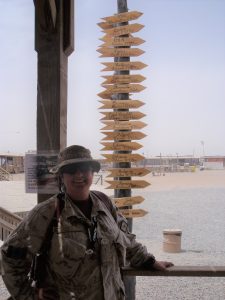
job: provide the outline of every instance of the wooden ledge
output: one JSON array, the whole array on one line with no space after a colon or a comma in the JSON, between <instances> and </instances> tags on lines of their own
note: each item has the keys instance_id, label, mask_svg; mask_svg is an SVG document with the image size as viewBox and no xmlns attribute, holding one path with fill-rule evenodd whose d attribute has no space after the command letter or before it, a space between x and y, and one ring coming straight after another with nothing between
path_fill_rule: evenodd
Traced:
<instances>
[{"instance_id":1,"label":"wooden ledge","mask_svg":"<svg viewBox=\"0 0 225 300\"><path fill-rule=\"evenodd\" d=\"M166 271L155 271L138 268L126 267L122 268L122 274L125 276L165 276L196 277L225 277L225 266L176 266L168 268Z\"/></svg>"}]
</instances>

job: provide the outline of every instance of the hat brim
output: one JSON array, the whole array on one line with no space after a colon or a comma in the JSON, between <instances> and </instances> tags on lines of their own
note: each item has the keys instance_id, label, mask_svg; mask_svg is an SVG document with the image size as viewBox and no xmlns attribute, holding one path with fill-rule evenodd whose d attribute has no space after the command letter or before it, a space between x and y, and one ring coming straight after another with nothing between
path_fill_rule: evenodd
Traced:
<instances>
[{"instance_id":1,"label":"hat brim","mask_svg":"<svg viewBox=\"0 0 225 300\"><path fill-rule=\"evenodd\" d=\"M62 167L69 165L73 165L77 164L86 163L90 164L92 167L94 172L99 172L99 171L101 167L100 163L96 160L91 159L87 158L81 158L77 159L74 159L66 160L59 164L53 167L49 172L55 174L59 172Z\"/></svg>"}]
</instances>

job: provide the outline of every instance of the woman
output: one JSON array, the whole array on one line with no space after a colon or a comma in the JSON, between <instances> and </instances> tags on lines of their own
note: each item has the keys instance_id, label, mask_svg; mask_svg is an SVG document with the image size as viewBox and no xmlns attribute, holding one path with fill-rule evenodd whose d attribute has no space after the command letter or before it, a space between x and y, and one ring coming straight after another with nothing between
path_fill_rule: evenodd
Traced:
<instances>
[{"instance_id":1,"label":"woman","mask_svg":"<svg viewBox=\"0 0 225 300\"><path fill-rule=\"evenodd\" d=\"M128 263L134 267L144 267L159 270L164 270L174 264L167 262L156 261L153 255L147 252L146 247L137 242L134 235L129 233L127 221L117 210L107 196L100 192L90 190L94 173L100 170L100 163L93 159L89 150L81 146L73 145L63 150L59 155L57 164L51 171L58 175L60 190L59 194L36 206L20 224L16 230L11 234L2 247L3 279L13 299L54 299L66 300L70 299L91 300L116 300L125 299L124 285L121 276L120 268ZM37 259L43 258L38 265L38 272L33 267L30 273L32 260L37 253L43 253ZM29 276L36 281L36 287L32 286Z\"/></svg>"}]
</instances>

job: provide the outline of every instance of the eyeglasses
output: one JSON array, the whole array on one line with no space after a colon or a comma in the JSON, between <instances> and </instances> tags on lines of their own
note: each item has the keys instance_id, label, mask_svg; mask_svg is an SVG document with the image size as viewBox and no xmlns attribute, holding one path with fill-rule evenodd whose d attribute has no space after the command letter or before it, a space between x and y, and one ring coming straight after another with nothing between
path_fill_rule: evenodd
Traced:
<instances>
[{"instance_id":1,"label":"eyeglasses","mask_svg":"<svg viewBox=\"0 0 225 300\"><path fill-rule=\"evenodd\" d=\"M70 174L71 175L77 172L78 171L83 172L81 173L86 173L90 171L93 171L92 166L91 168L90 164L75 164L73 165L69 165L62 167L61 172L62 173Z\"/></svg>"}]
</instances>

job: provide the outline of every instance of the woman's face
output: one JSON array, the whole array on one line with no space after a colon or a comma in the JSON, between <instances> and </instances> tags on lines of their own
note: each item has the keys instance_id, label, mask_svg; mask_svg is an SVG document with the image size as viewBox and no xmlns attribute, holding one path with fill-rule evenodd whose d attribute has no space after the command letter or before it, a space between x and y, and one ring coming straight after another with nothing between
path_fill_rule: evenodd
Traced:
<instances>
[{"instance_id":1,"label":"woman's face","mask_svg":"<svg viewBox=\"0 0 225 300\"><path fill-rule=\"evenodd\" d=\"M91 184L92 184L93 178L93 171L91 165L90 165L86 163L82 163L84 164L79 164L71 165L63 167L61 172L62 174L62 181L65 187L66 191L66 193L70 196L72 200L85 200L88 198Z\"/></svg>"}]
</instances>

